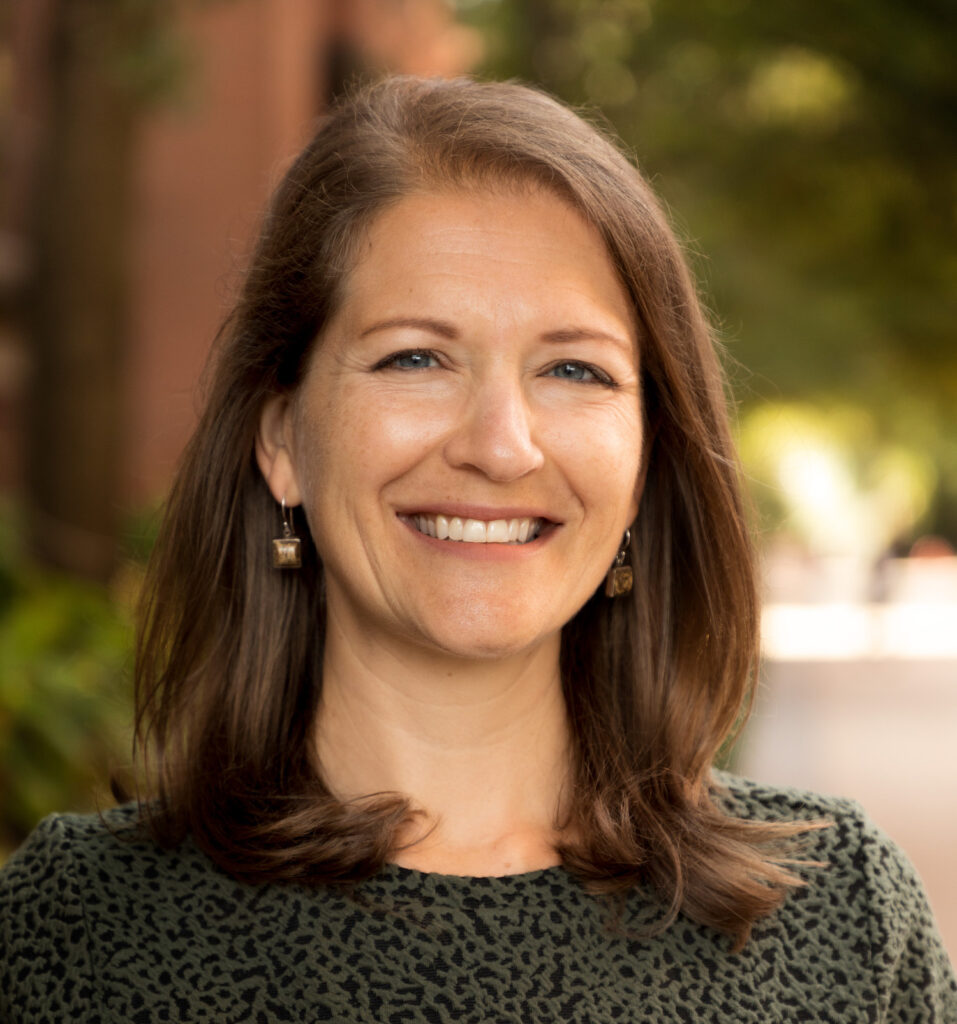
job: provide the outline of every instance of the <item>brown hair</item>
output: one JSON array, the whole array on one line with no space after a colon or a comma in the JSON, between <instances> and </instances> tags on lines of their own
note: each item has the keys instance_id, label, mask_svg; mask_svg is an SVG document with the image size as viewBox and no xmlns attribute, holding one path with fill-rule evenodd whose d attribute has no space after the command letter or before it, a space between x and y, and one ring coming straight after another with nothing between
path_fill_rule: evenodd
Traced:
<instances>
[{"instance_id":1,"label":"brown hair","mask_svg":"<svg viewBox=\"0 0 957 1024\"><path fill-rule=\"evenodd\" d=\"M564 691L575 744L567 842L559 850L565 866L597 892L622 893L642 881L653 884L669 907L745 941L754 920L774 909L797 879L781 865L780 841L807 826L747 822L722 810L711 779L711 762L747 703L758 638L753 559L715 345L678 244L653 194L636 169L600 131L551 98L520 85L396 78L371 86L332 108L277 190L236 307L222 329L205 413L183 458L148 574L137 658L137 731L155 803L148 819L158 841L170 845L188 834L233 876L252 881L353 882L385 864L412 809L403 797L386 793L344 805L326 788L315 764L314 723L321 682L325 606L322 565L307 535L299 573L274 572L267 551L278 524L276 506L254 461L254 437L265 398L297 388L309 352L333 312L358 238L378 212L408 193L532 183L553 189L599 230L633 302L639 324L644 409L655 447L630 545L636 587L626 599L595 595L564 629L561 655Z\"/></svg>"}]
</instances>

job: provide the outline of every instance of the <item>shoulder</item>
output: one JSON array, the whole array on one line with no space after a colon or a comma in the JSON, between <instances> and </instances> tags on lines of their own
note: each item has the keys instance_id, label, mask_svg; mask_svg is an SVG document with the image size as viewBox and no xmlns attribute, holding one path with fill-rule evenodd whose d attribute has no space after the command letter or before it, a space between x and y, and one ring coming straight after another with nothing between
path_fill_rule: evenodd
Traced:
<instances>
[{"instance_id":1,"label":"shoulder","mask_svg":"<svg viewBox=\"0 0 957 1024\"><path fill-rule=\"evenodd\" d=\"M127 916L134 906L150 914L165 906L175 907L198 893L216 894L219 890L234 890L238 884L221 871L189 838L173 848L160 847L151 836L139 808L133 803L93 815L55 814L43 820L0 872L0 893L5 904L2 911L8 918L19 905L56 893L63 899L72 894L82 905L88 921L105 922L114 913Z\"/></svg>"},{"instance_id":2,"label":"shoulder","mask_svg":"<svg viewBox=\"0 0 957 1024\"><path fill-rule=\"evenodd\" d=\"M807 879L818 885L841 885L865 895L873 911L887 903L896 904L902 912L907 901L924 894L915 870L903 852L867 815L861 806L853 800L825 795L799 789L765 785L721 772L714 772L715 798L734 817L757 822L806 822L824 825L820 829L806 833L798 842L795 854L796 866Z\"/></svg>"},{"instance_id":3,"label":"shoulder","mask_svg":"<svg viewBox=\"0 0 957 1024\"><path fill-rule=\"evenodd\" d=\"M97 819L55 815L43 820L0 872L0 1015L4 1020L29 1021L48 1019L86 1020L84 1008L94 1004L94 985L89 956L81 887L74 872L73 851L78 842L91 841L105 829Z\"/></svg>"},{"instance_id":4,"label":"shoulder","mask_svg":"<svg viewBox=\"0 0 957 1024\"><path fill-rule=\"evenodd\" d=\"M716 769L713 773L715 797L728 811L736 816L757 821L792 821L825 819L833 822L860 815L861 809L854 801L839 797L829 796L797 788L774 786L751 780Z\"/></svg>"},{"instance_id":5,"label":"shoulder","mask_svg":"<svg viewBox=\"0 0 957 1024\"><path fill-rule=\"evenodd\" d=\"M889 903L900 905L918 895L923 899L923 890L915 869L901 849L869 818L863 808L855 801L794 788L771 786L721 772L714 772L715 798L734 817L757 822L808 822L825 826L807 833L797 844L796 858L809 864L811 870L803 872L808 878L846 884L854 889L864 887L873 908Z\"/></svg>"},{"instance_id":6,"label":"shoulder","mask_svg":"<svg viewBox=\"0 0 957 1024\"><path fill-rule=\"evenodd\" d=\"M100 1000L96 955L107 937L128 931L133 917L149 914L157 905L183 898L185 890L216 870L190 844L173 851L163 851L145 835L136 806L129 805L97 815L56 814L44 819L0 871L0 1019L27 1022L49 1019L83 1021Z\"/></svg>"},{"instance_id":7,"label":"shoulder","mask_svg":"<svg viewBox=\"0 0 957 1024\"><path fill-rule=\"evenodd\" d=\"M950 1019L947 1015L957 1013L957 984L918 874L906 855L867 815L855 801L796 789L769 786L715 771L715 799L736 817L760 822L802 821L827 823L825 827L808 833L798 842L792 867L807 885L793 892L779 912L780 921L795 934L820 933L820 951L828 950L835 964L860 963L868 971L884 1014L878 1019L898 1021L932 1021Z\"/></svg>"},{"instance_id":8,"label":"shoulder","mask_svg":"<svg viewBox=\"0 0 957 1024\"><path fill-rule=\"evenodd\" d=\"M135 805L129 804L98 814L52 814L41 821L23 844L12 856L3 869L3 875L29 873L40 864L56 860L62 855L85 847L92 848L110 846L114 841L135 835L139 819Z\"/></svg>"},{"instance_id":9,"label":"shoulder","mask_svg":"<svg viewBox=\"0 0 957 1024\"><path fill-rule=\"evenodd\" d=\"M102 859L104 853L133 829L134 816L131 808L121 808L103 817L56 814L44 819L0 871L0 909L5 927L0 934L0 941L10 941L11 923L21 911L29 908L43 918L48 916L42 912L45 901L55 896L65 903L76 887L76 867L78 859L94 863Z\"/></svg>"},{"instance_id":10,"label":"shoulder","mask_svg":"<svg viewBox=\"0 0 957 1024\"><path fill-rule=\"evenodd\" d=\"M136 805L129 804L96 815L54 814L44 819L0 871L0 889L7 900L15 903L24 898L36 898L52 891L63 891L77 885L81 886L85 897L103 887L136 885L137 879L151 874L156 865L168 855L148 838Z\"/></svg>"}]
</instances>

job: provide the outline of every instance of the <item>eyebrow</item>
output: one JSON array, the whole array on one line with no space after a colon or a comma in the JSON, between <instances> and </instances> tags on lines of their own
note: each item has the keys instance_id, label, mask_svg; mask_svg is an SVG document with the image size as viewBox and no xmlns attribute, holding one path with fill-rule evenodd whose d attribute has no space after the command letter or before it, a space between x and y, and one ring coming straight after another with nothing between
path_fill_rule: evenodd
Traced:
<instances>
[{"instance_id":1,"label":"eyebrow","mask_svg":"<svg viewBox=\"0 0 957 1024\"><path fill-rule=\"evenodd\" d=\"M458 331L450 322L428 318L406 317L398 317L385 319L374 323L362 331L359 336L363 338L374 333L395 328L412 328L430 332L451 340L460 336Z\"/></svg>"},{"instance_id":2,"label":"eyebrow","mask_svg":"<svg viewBox=\"0 0 957 1024\"><path fill-rule=\"evenodd\" d=\"M374 333L395 328L411 328L426 331L451 340L459 338L459 332L455 326L449 322L432 318L408 317L396 317L377 321L360 332L361 339ZM598 340L609 341L631 354L633 350L633 342L618 335L596 329L573 326L546 332L540 337L547 342L558 343L588 340Z\"/></svg>"},{"instance_id":3,"label":"eyebrow","mask_svg":"<svg viewBox=\"0 0 957 1024\"><path fill-rule=\"evenodd\" d=\"M547 332L541 336L543 340L556 343L587 340L610 341L631 354L635 345L632 341L621 336L596 329L579 327L570 327Z\"/></svg>"}]
</instances>

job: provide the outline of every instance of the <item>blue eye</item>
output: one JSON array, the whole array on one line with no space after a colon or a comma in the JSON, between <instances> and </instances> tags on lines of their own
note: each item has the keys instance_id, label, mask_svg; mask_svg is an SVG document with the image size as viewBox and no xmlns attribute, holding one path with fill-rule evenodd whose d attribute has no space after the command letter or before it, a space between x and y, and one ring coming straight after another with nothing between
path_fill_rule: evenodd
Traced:
<instances>
[{"instance_id":1,"label":"blue eye","mask_svg":"<svg viewBox=\"0 0 957 1024\"><path fill-rule=\"evenodd\" d=\"M426 369L438 365L434 355L427 350L409 350L390 355L375 365L375 370L393 368L403 370L413 370Z\"/></svg>"},{"instance_id":2,"label":"blue eye","mask_svg":"<svg viewBox=\"0 0 957 1024\"><path fill-rule=\"evenodd\" d=\"M589 383L598 383L611 386L613 382L609 376L596 368L584 363L569 361L556 364L547 371L547 375L565 380Z\"/></svg>"}]
</instances>

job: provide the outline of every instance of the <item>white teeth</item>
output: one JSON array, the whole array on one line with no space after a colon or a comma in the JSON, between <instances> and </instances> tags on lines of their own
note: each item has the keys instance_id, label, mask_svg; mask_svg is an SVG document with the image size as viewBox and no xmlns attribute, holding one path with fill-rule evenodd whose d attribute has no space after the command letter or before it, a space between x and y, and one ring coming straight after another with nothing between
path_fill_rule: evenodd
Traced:
<instances>
[{"instance_id":1,"label":"white teeth","mask_svg":"<svg viewBox=\"0 0 957 1024\"><path fill-rule=\"evenodd\" d=\"M419 514L411 517L418 531L428 536L443 540L461 541L467 543L525 543L536 538L540 532L543 524L542 519L530 518L500 519L486 522L481 520Z\"/></svg>"},{"instance_id":2,"label":"white teeth","mask_svg":"<svg viewBox=\"0 0 957 1024\"><path fill-rule=\"evenodd\" d=\"M489 543L507 543L509 538L509 525L507 520L496 520L488 523L486 534L486 541Z\"/></svg>"},{"instance_id":3,"label":"white teeth","mask_svg":"<svg viewBox=\"0 0 957 1024\"><path fill-rule=\"evenodd\" d=\"M467 543L485 543L487 540L487 530L486 523L482 521L471 519L467 519L464 524L463 531L463 541Z\"/></svg>"}]
</instances>

